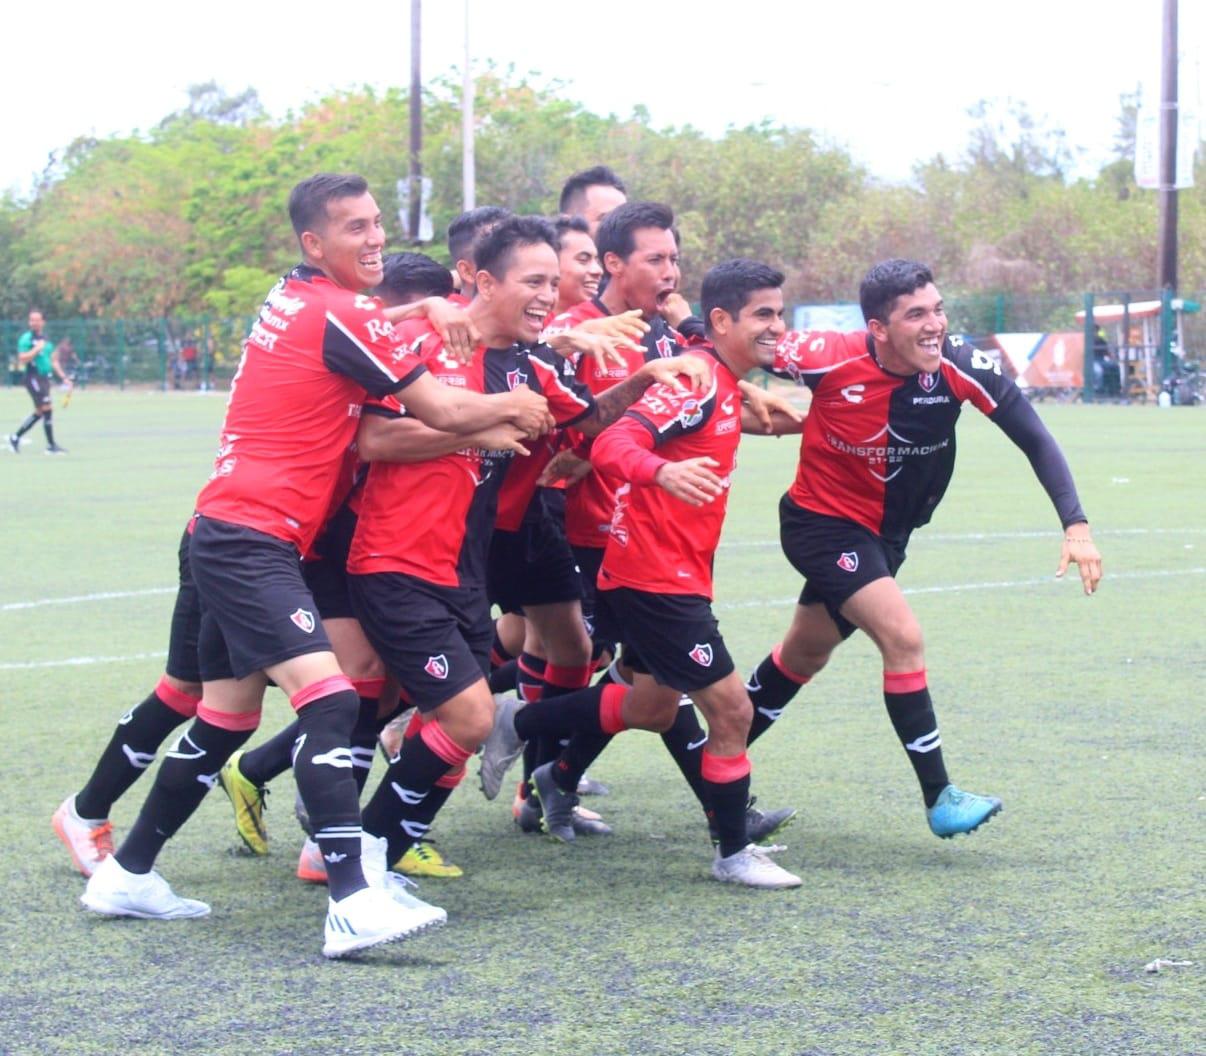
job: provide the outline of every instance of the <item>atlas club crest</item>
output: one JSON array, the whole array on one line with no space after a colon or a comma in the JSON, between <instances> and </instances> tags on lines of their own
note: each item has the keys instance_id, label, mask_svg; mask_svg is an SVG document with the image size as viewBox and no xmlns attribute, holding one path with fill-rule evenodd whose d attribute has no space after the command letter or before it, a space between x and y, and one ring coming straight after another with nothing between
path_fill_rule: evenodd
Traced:
<instances>
[{"instance_id":1,"label":"atlas club crest","mask_svg":"<svg viewBox=\"0 0 1206 1056\"><path fill-rule=\"evenodd\" d=\"M836 563L843 570L850 573L857 571L859 564L859 560L857 552L843 552L839 557Z\"/></svg>"},{"instance_id":2,"label":"atlas club crest","mask_svg":"<svg viewBox=\"0 0 1206 1056\"><path fill-rule=\"evenodd\" d=\"M430 657L425 665L424 669L431 677L441 680L445 680L448 674L449 668L448 662L444 654Z\"/></svg>"},{"instance_id":3,"label":"atlas club crest","mask_svg":"<svg viewBox=\"0 0 1206 1056\"><path fill-rule=\"evenodd\" d=\"M299 607L288 617L294 625L309 635L314 631L316 624L313 613Z\"/></svg>"},{"instance_id":4,"label":"atlas club crest","mask_svg":"<svg viewBox=\"0 0 1206 1056\"><path fill-rule=\"evenodd\" d=\"M937 386L939 378L939 372L934 372L930 373L922 373L918 375L918 380L921 388L927 392L932 392Z\"/></svg>"},{"instance_id":5,"label":"atlas club crest","mask_svg":"<svg viewBox=\"0 0 1206 1056\"><path fill-rule=\"evenodd\" d=\"M713 661L713 650L711 644L703 644L697 643L689 654L690 658L699 665L705 667L710 667Z\"/></svg>"}]
</instances>

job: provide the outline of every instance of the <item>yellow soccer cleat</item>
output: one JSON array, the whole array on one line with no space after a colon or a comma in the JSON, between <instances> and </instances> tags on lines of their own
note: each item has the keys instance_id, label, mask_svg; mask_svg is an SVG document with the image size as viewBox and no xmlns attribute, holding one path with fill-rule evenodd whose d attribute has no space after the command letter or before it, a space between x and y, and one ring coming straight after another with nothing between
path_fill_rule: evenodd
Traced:
<instances>
[{"instance_id":1,"label":"yellow soccer cleat","mask_svg":"<svg viewBox=\"0 0 1206 1056\"><path fill-rule=\"evenodd\" d=\"M244 752L238 751L232 755L219 772L219 780L234 809L236 830L243 842L253 854L261 856L268 854L268 838L263 819L267 790L257 786L245 777L239 769L238 763Z\"/></svg>"},{"instance_id":2,"label":"yellow soccer cleat","mask_svg":"<svg viewBox=\"0 0 1206 1056\"><path fill-rule=\"evenodd\" d=\"M395 871L409 876L441 878L456 878L464 875L461 867L444 859L432 841L424 839L416 842L404 853L394 866Z\"/></svg>"}]
</instances>

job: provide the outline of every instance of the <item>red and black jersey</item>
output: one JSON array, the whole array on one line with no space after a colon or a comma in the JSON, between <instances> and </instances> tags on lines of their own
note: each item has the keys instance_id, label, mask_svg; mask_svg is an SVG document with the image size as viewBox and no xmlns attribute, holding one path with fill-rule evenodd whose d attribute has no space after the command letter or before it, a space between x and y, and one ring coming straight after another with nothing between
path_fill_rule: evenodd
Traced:
<instances>
[{"instance_id":1,"label":"red and black jersey","mask_svg":"<svg viewBox=\"0 0 1206 1056\"><path fill-rule=\"evenodd\" d=\"M615 505L598 580L599 590L626 587L652 593L712 596L712 568L727 506L728 491L741 433L741 396L737 377L705 346L690 353L710 357L713 367L713 382L706 393L683 393L664 385L655 385L614 424L594 439L592 463L616 484ZM705 456L716 460L715 472L725 484L722 494L699 508L677 499L653 482L662 463Z\"/></svg>"},{"instance_id":2,"label":"red and black jersey","mask_svg":"<svg viewBox=\"0 0 1206 1056\"><path fill-rule=\"evenodd\" d=\"M1026 452L1065 525L1084 519L1065 461L1035 413L1011 380L1003 376L998 361L956 337L947 337L938 371L899 376L881 367L868 332L791 331L779 343L772 372L808 386L814 392L803 432L797 476L787 495L797 506L821 514L853 521L887 539L903 543L914 529L929 522L949 483L955 463L955 424L966 401L997 424Z\"/></svg>"},{"instance_id":3,"label":"red and black jersey","mask_svg":"<svg viewBox=\"0 0 1206 1056\"><path fill-rule=\"evenodd\" d=\"M605 545L615 504L614 484L593 470L566 491L566 537L572 545L602 549ZM597 395L636 373L645 362L680 354L686 343L675 329L659 317L651 322L649 331L642 340L643 353L625 352L625 363L602 366L591 356L576 356L576 377ZM547 333L554 333L572 328L587 320L605 317L612 314L598 297L582 302L558 316L549 325ZM584 457L589 457L591 446L589 439L572 430L568 442Z\"/></svg>"},{"instance_id":4,"label":"red and black jersey","mask_svg":"<svg viewBox=\"0 0 1206 1056\"><path fill-rule=\"evenodd\" d=\"M511 452L469 448L419 463L373 462L369 468L348 566L351 573L400 572L440 585L484 588L486 557L495 520L499 489L513 459ZM476 392L501 394L525 384L546 397L550 412L560 425L572 424L594 411L594 399L586 388L561 377L560 358L546 348L479 349L468 365L447 354L439 335L432 334L419 349L420 358L438 382ZM400 417L406 412L394 396L366 405L365 412Z\"/></svg>"},{"instance_id":5,"label":"red and black jersey","mask_svg":"<svg viewBox=\"0 0 1206 1056\"><path fill-rule=\"evenodd\" d=\"M299 265L271 290L243 346L242 357L232 383L214 471L197 498L197 511L204 516L254 529L294 544L303 553L308 550L332 501L345 453L353 441L366 392L377 397L400 390L424 372L423 364L404 346L375 298L339 287L314 268Z\"/></svg>"}]
</instances>

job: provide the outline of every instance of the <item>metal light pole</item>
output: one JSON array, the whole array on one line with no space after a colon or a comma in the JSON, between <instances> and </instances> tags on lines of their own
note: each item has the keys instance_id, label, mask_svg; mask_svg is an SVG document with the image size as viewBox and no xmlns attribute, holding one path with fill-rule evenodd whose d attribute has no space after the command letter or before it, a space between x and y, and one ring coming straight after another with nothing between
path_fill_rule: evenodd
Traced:
<instances>
[{"instance_id":1,"label":"metal light pole","mask_svg":"<svg viewBox=\"0 0 1206 1056\"><path fill-rule=\"evenodd\" d=\"M1161 359L1165 378L1170 370L1174 320L1171 304L1177 285L1177 136L1179 120L1178 107L1178 9L1177 0L1164 0L1160 121L1158 278L1162 304L1160 333Z\"/></svg>"},{"instance_id":2,"label":"metal light pole","mask_svg":"<svg viewBox=\"0 0 1206 1056\"><path fill-rule=\"evenodd\" d=\"M422 121L420 57L421 53L421 0L411 0L411 76L409 98L409 168L408 231L410 241L415 243L419 240L422 200L421 167Z\"/></svg>"},{"instance_id":3,"label":"metal light pole","mask_svg":"<svg viewBox=\"0 0 1206 1056\"><path fill-rule=\"evenodd\" d=\"M464 68L462 96L463 197L463 211L475 209L474 107L474 97L475 89L471 66L470 37L470 0L464 0Z\"/></svg>"}]
</instances>

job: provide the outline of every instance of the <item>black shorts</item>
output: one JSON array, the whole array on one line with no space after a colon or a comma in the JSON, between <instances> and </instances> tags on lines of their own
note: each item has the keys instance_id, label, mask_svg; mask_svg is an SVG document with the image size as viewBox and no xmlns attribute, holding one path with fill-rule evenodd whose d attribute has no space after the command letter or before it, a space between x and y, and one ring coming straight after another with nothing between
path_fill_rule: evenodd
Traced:
<instances>
[{"instance_id":1,"label":"black shorts","mask_svg":"<svg viewBox=\"0 0 1206 1056\"><path fill-rule=\"evenodd\" d=\"M582 592L578 567L565 534L563 517L555 516L559 501L563 510L564 498L544 493L558 489L539 489L530 504L519 530L514 532L496 530L492 537L487 570L487 590L490 602L498 605L503 613L521 612L524 607L582 600Z\"/></svg>"},{"instance_id":2,"label":"black shorts","mask_svg":"<svg viewBox=\"0 0 1206 1056\"><path fill-rule=\"evenodd\" d=\"M798 600L801 605L823 603L845 640L858 628L839 613L840 608L853 594L867 584L884 577L894 577L905 559L905 542L894 543L881 537L853 521L824 515L800 508L785 495L780 502L780 533L783 552L795 569L805 577L806 582Z\"/></svg>"},{"instance_id":3,"label":"black shorts","mask_svg":"<svg viewBox=\"0 0 1206 1056\"><path fill-rule=\"evenodd\" d=\"M709 600L703 596L657 594L625 588L598 591L599 622L610 628L619 629L618 639L623 645L625 662L635 671L651 675L658 684L686 693L709 687L734 672L734 664L721 635Z\"/></svg>"},{"instance_id":4,"label":"black shorts","mask_svg":"<svg viewBox=\"0 0 1206 1056\"><path fill-rule=\"evenodd\" d=\"M178 552L178 568L179 574L178 589L172 614L167 659L165 670L167 674L184 682L199 683L201 679L198 652L199 631L201 622L201 611L199 597L191 575L189 551L190 547L190 538L187 528L182 536Z\"/></svg>"},{"instance_id":5,"label":"black shorts","mask_svg":"<svg viewBox=\"0 0 1206 1056\"><path fill-rule=\"evenodd\" d=\"M488 602L482 589L436 585L403 573L383 572L349 576L351 592L363 630L387 668L421 712L430 712L489 674L489 653L495 633Z\"/></svg>"},{"instance_id":6,"label":"black shorts","mask_svg":"<svg viewBox=\"0 0 1206 1056\"><path fill-rule=\"evenodd\" d=\"M593 658L597 660L605 651L614 654L619 640L609 628L601 628L598 623L598 595L597 580L605 549L601 547L572 546L571 549L579 569L582 594L582 611L584 624L593 644Z\"/></svg>"},{"instance_id":7,"label":"black shorts","mask_svg":"<svg viewBox=\"0 0 1206 1056\"><path fill-rule=\"evenodd\" d=\"M313 597L318 612L323 619L356 618L348 584L347 561L358 516L345 504L329 521L316 541L314 549L317 557L303 561L302 569L305 582Z\"/></svg>"},{"instance_id":8,"label":"black shorts","mask_svg":"<svg viewBox=\"0 0 1206 1056\"><path fill-rule=\"evenodd\" d=\"M24 385L32 400L35 408L39 409L51 404L51 376L43 375L34 371L26 371Z\"/></svg>"},{"instance_id":9,"label":"black shorts","mask_svg":"<svg viewBox=\"0 0 1206 1056\"><path fill-rule=\"evenodd\" d=\"M254 529L198 516L191 536L190 565L201 602L202 618L199 640L199 658L203 681L228 677L240 678L297 656L332 650L313 598L304 581L298 551L293 545Z\"/></svg>"}]
</instances>

